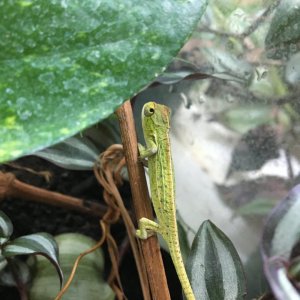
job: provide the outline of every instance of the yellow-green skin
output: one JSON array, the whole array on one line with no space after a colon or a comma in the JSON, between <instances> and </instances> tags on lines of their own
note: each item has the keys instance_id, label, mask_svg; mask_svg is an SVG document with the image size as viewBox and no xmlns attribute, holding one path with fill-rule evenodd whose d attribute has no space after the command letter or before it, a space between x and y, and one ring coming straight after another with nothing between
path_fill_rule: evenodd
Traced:
<instances>
[{"instance_id":1,"label":"yellow-green skin","mask_svg":"<svg viewBox=\"0 0 300 300\"><path fill-rule=\"evenodd\" d=\"M179 245L178 232L176 218L175 193L175 188L173 166L171 154L169 134L170 122L170 109L163 105L158 104L154 102L149 102L144 105L142 112L142 121L144 136L146 143L146 147L139 145L140 158L148 158L148 162L151 196L158 223L143 217L139 221L139 228L135 233L140 239L145 239L155 232L160 233L168 245L171 257L182 286L185 295L188 300L196 300L185 270Z\"/></svg>"}]
</instances>

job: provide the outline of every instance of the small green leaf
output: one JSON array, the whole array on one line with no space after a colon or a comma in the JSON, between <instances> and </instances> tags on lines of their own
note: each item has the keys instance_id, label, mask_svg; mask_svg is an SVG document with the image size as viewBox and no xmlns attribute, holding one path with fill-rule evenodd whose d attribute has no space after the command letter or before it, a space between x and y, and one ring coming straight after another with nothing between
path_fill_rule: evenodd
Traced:
<instances>
[{"instance_id":1,"label":"small green leaf","mask_svg":"<svg viewBox=\"0 0 300 300\"><path fill-rule=\"evenodd\" d=\"M244 299L246 292L246 286L242 264L238 254L229 238L209 220L203 222L198 231L193 242L190 256L187 262L187 270L196 299L207 300L221 300Z\"/></svg>"},{"instance_id":2,"label":"small green leaf","mask_svg":"<svg viewBox=\"0 0 300 300\"><path fill-rule=\"evenodd\" d=\"M40 254L48 258L55 267L59 275L61 284L63 280L63 276L62 271L59 265L58 258L58 249L57 244L54 239L50 234L46 233L36 233L38 234L33 234L25 236L20 237L12 241L5 245L2 249L2 255L5 257L12 257L18 255Z\"/></svg>"},{"instance_id":3,"label":"small green leaf","mask_svg":"<svg viewBox=\"0 0 300 300\"><path fill-rule=\"evenodd\" d=\"M273 200L272 199L258 198L238 208L236 212L239 214L248 216L257 215L261 215L263 216L268 214L274 206L275 204Z\"/></svg>"},{"instance_id":4,"label":"small green leaf","mask_svg":"<svg viewBox=\"0 0 300 300\"><path fill-rule=\"evenodd\" d=\"M231 108L225 111L220 114L220 122L227 126L231 129L243 134L252 129L260 125L270 123L273 119L271 106L262 105L258 104L252 105L242 104L244 105L239 105Z\"/></svg>"},{"instance_id":5,"label":"small green leaf","mask_svg":"<svg viewBox=\"0 0 300 300\"><path fill-rule=\"evenodd\" d=\"M279 5L270 25L270 28L265 40L265 45L268 52L268 57L275 59L281 59L289 56L299 51L300 33L300 25L299 21L300 15L300 0L283 0Z\"/></svg>"},{"instance_id":6,"label":"small green leaf","mask_svg":"<svg viewBox=\"0 0 300 300\"><path fill-rule=\"evenodd\" d=\"M13 226L11 221L7 215L2 211L0 211L0 245L8 241L13 231Z\"/></svg>"}]
</instances>

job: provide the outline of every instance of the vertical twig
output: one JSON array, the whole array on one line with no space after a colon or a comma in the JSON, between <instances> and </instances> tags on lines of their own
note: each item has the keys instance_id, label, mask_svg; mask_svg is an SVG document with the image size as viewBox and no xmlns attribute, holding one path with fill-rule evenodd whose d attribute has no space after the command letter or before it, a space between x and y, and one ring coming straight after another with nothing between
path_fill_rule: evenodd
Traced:
<instances>
[{"instance_id":1,"label":"vertical twig","mask_svg":"<svg viewBox=\"0 0 300 300\"><path fill-rule=\"evenodd\" d=\"M134 208L137 220L143 217L153 219L153 215L144 172L142 165L138 160L137 140L131 104L128 99L116 112L119 120L122 141L128 170L132 194ZM152 236L145 240L141 241L141 243L144 259L153 300L171 300L170 296L159 246L158 241L156 236Z\"/></svg>"}]
</instances>

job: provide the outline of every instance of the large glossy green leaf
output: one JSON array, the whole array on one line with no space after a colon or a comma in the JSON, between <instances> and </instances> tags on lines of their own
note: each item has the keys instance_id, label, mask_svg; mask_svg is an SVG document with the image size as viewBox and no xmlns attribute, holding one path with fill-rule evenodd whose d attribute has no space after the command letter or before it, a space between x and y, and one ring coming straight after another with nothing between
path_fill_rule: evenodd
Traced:
<instances>
[{"instance_id":1,"label":"large glossy green leaf","mask_svg":"<svg viewBox=\"0 0 300 300\"><path fill-rule=\"evenodd\" d=\"M193 242L190 256L187 262L187 270L196 299L207 300L221 300L244 299L246 290L243 268L239 256L232 243L226 235L210 221L204 221L197 233Z\"/></svg>"},{"instance_id":2,"label":"large glossy green leaf","mask_svg":"<svg viewBox=\"0 0 300 300\"><path fill-rule=\"evenodd\" d=\"M6 244L2 249L2 255L5 257L12 257L17 255L21 255L38 254L45 256L55 267L59 275L61 284L63 279L63 274L58 261L58 247L56 242L50 234L46 233L36 233L38 234L33 234L20 237Z\"/></svg>"},{"instance_id":3,"label":"large glossy green leaf","mask_svg":"<svg viewBox=\"0 0 300 300\"><path fill-rule=\"evenodd\" d=\"M154 0L150 1L128 0L29 0L15 1L5 0L0 2L0 155L0 161L5 161L50 145L74 134L84 128L110 115L123 101L132 96L158 75L176 54L189 35L206 8L207 0Z\"/></svg>"},{"instance_id":4,"label":"large glossy green leaf","mask_svg":"<svg viewBox=\"0 0 300 300\"><path fill-rule=\"evenodd\" d=\"M13 231L13 226L11 221L7 215L2 211L0 211L0 245L6 242L10 237Z\"/></svg>"},{"instance_id":5,"label":"large glossy green leaf","mask_svg":"<svg viewBox=\"0 0 300 300\"><path fill-rule=\"evenodd\" d=\"M271 58L280 59L284 57L289 56L294 53L299 51L300 47L300 0L285 0L280 3L272 20L269 31L266 37L265 42L266 47L268 51L268 56Z\"/></svg>"}]
</instances>

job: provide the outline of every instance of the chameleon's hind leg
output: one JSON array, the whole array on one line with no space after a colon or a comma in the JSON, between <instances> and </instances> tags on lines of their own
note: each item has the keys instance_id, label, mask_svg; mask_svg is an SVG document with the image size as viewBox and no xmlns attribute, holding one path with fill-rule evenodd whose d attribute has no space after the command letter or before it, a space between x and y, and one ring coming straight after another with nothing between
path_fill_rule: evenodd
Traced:
<instances>
[{"instance_id":1,"label":"chameleon's hind leg","mask_svg":"<svg viewBox=\"0 0 300 300\"><path fill-rule=\"evenodd\" d=\"M147 238L155 233L160 233L160 225L157 223L149 219L143 217L143 218L140 219L138 223L139 223L138 229L136 231L136 236L140 238L141 239L147 239Z\"/></svg>"}]
</instances>

